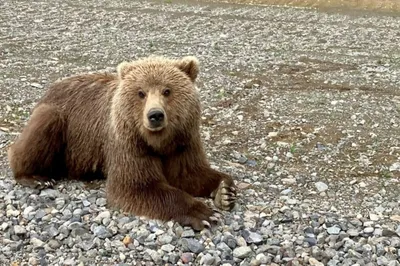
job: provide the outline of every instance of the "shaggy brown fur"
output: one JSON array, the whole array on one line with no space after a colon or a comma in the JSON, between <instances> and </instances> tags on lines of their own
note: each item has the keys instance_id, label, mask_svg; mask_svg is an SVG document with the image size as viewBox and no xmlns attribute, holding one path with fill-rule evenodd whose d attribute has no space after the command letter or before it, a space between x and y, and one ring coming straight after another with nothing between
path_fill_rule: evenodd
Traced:
<instances>
[{"instance_id":1,"label":"shaggy brown fur","mask_svg":"<svg viewBox=\"0 0 400 266\"><path fill-rule=\"evenodd\" d=\"M200 101L194 85L199 71L197 58L187 56L178 60L155 57L120 64L117 69L117 74L86 74L70 77L53 84L34 109L31 118L19 137L9 150L9 160L15 178L20 184L41 189L52 185L55 180L65 177L77 179L107 177L107 198L109 204L140 216L163 220L174 220L184 225L189 225L198 230L204 227L203 220L209 221L213 211L195 197L214 197L215 206L228 211L233 207L236 194L232 177L210 168L200 138Z\"/></svg>"}]
</instances>

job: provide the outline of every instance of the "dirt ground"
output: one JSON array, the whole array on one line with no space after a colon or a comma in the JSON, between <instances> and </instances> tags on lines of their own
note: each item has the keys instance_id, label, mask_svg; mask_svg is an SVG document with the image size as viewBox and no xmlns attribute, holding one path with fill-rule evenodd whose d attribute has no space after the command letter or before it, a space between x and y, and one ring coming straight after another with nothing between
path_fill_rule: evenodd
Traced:
<instances>
[{"instance_id":1,"label":"dirt ground","mask_svg":"<svg viewBox=\"0 0 400 266\"><path fill-rule=\"evenodd\" d=\"M400 12L400 2L396 0L202 0L202 2L227 3L235 4L258 5L263 5L267 6L272 5L280 6L297 7L315 8L326 11L350 11L366 11L378 13L386 13L394 15L398 15L398 12Z\"/></svg>"}]
</instances>

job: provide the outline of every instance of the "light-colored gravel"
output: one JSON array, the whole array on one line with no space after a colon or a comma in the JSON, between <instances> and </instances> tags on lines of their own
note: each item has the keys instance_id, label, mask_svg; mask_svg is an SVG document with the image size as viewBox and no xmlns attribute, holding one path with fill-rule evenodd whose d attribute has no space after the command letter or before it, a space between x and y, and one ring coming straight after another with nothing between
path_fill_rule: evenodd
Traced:
<instances>
[{"instance_id":1,"label":"light-colored gravel","mask_svg":"<svg viewBox=\"0 0 400 266\"><path fill-rule=\"evenodd\" d=\"M2 0L0 16L0 253L0 265L119 265L400 265L400 185L400 21L398 17L328 13L307 9L187 3L177 4L140 1L107 1L103 0L75 1L20 1ZM199 81L203 106L203 137L212 166L233 175L240 189L238 203L233 212L226 213L218 226L198 233L170 222L149 221L106 208L104 184L94 185L77 182L62 182L55 188L37 192L14 184L6 157L6 147L20 131L34 105L49 83L59 78L87 71L113 71L120 61L157 54L175 57L195 54L203 64Z\"/></svg>"}]
</instances>

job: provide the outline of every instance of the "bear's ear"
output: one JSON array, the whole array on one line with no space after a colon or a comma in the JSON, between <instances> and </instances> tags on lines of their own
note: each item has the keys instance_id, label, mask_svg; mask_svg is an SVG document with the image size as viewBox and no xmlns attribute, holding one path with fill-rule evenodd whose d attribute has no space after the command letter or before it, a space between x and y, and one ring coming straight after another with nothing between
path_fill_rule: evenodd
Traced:
<instances>
[{"instance_id":1,"label":"bear's ear","mask_svg":"<svg viewBox=\"0 0 400 266\"><path fill-rule=\"evenodd\" d=\"M133 64L125 61L118 64L117 68L117 72L119 79L123 79L126 74L133 68Z\"/></svg>"},{"instance_id":2,"label":"bear's ear","mask_svg":"<svg viewBox=\"0 0 400 266\"><path fill-rule=\"evenodd\" d=\"M196 79L198 75L199 71L199 62L197 58L193 56L186 56L176 62L176 66L182 71L188 75L192 82L194 82Z\"/></svg>"}]
</instances>

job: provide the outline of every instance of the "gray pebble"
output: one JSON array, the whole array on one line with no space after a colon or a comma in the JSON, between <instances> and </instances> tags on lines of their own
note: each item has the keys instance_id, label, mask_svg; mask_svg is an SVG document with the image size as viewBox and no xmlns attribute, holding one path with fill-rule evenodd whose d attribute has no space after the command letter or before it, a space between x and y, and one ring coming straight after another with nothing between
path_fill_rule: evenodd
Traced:
<instances>
[{"instance_id":1,"label":"gray pebble","mask_svg":"<svg viewBox=\"0 0 400 266\"><path fill-rule=\"evenodd\" d=\"M354 237L359 235L359 230L354 228L351 228L347 230L347 234L350 234L348 235Z\"/></svg>"},{"instance_id":2,"label":"gray pebble","mask_svg":"<svg viewBox=\"0 0 400 266\"><path fill-rule=\"evenodd\" d=\"M208 253L203 256L202 257L200 260L200 265L213 265L215 261L215 258L210 254Z\"/></svg>"},{"instance_id":3,"label":"gray pebble","mask_svg":"<svg viewBox=\"0 0 400 266\"><path fill-rule=\"evenodd\" d=\"M15 225L14 228L14 233L17 235L22 235L26 234L26 230L23 226L17 225Z\"/></svg>"},{"instance_id":4,"label":"gray pebble","mask_svg":"<svg viewBox=\"0 0 400 266\"><path fill-rule=\"evenodd\" d=\"M184 230L182 233L181 237L186 238L190 238L195 237L195 234L193 230L191 229L187 230Z\"/></svg>"},{"instance_id":5,"label":"gray pebble","mask_svg":"<svg viewBox=\"0 0 400 266\"><path fill-rule=\"evenodd\" d=\"M33 246L33 247L38 248L43 246L44 244L44 242L37 238L32 238L31 237L30 242Z\"/></svg>"},{"instance_id":6,"label":"gray pebble","mask_svg":"<svg viewBox=\"0 0 400 266\"><path fill-rule=\"evenodd\" d=\"M105 227L101 225L99 226L95 226L93 232L95 235L96 236L102 239L108 238L112 236L111 232Z\"/></svg>"},{"instance_id":7,"label":"gray pebble","mask_svg":"<svg viewBox=\"0 0 400 266\"><path fill-rule=\"evenodd\" d=\"M96 201L96 205L101 207L106 206L107 202L106 198L98 198Z\"/></svg>"},{"instance_id":8,"label":"gray pebble","mask_svg":"<svg viewBox=\"0 0 400 266\"><path fill-rule=\"evenodd\" d=\"M181 241L183 248L186 251L190 251L196 254L200 253L200 252L204 251L204 245L197 240L196 239L188 238L183 238Z\"/></svg>"},{"instance_id":9,"label":"gray pebble","mask_svg":"<svg viewBox=\"0 0 400 266\"><path fill-rule=\"evenodd\" d=\"M161 250L166 251L166 252L171 253L175 248L176 247L170 244L166 244L161 246Z\"/></svg>"},{"instance_id":10,"label":"gray pebble","mask_svg":"<svg viewBox=\"0 0 400 266\"><path fill-rule=\"evenodd\" d=\"M242 233L242 235L246 242L250 244L252 243L257 244L259 244L263 242L263 237L259 234L255 232L252 232L248 230L243 230Z\"/></svg>"},{"instance_id":11,"label":"gray pebble","mask_svg":"<svg viewBox=\"0 0 400 266\"><path fill-rule=\"evenodd\" d=\"M253 252L251 248L247 246L241 246L243 247L238 247L233 250L233 256L240 259L243 259L250 256Z\"/></svg>"},{"instance_id":12,"label":"gray pebble","mask_svg":"<svg viewBox=\"0 0 400 266\"><path fill-rule=\"evenodd\" d=\"M364 231L363 229L364 233L368 234L372 234L374 232L374 228L372 227L366 227L365 229L364 227Z\"/></svg>"}]
</instances>

